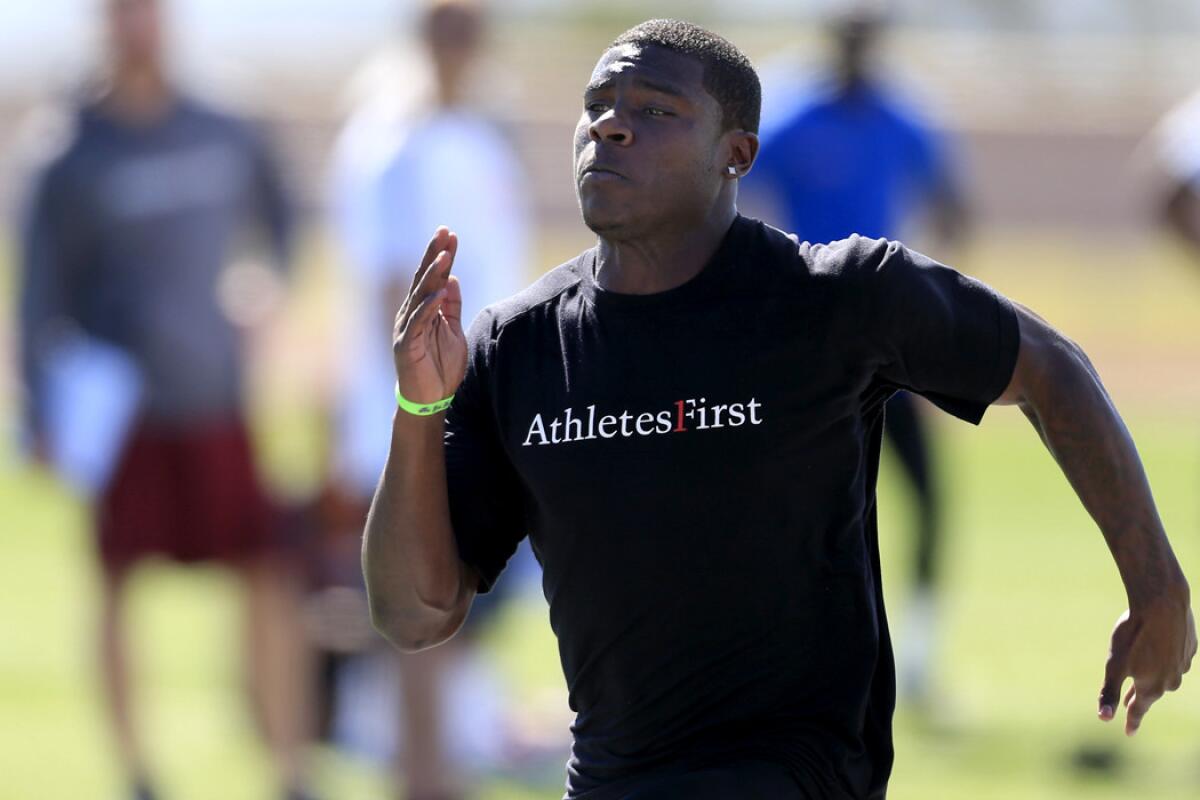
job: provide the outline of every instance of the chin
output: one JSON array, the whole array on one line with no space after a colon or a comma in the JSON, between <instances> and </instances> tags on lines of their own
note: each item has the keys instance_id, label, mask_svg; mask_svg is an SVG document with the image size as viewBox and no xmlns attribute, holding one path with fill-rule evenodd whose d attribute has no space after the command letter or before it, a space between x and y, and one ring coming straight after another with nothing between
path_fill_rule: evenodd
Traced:
<instances>
[{"instance_id":1,"label":"chin","mask_svg":"<svg viewBox=\"0 0 1200 800\"><path fill-rule=\"evenodd\" d=\"M583 222L592 232L600 236L610 237L622 234L628 235L636 232L643 227L645 221L626 204L593 202L581 202L580 206Z\"/></svg>"},{"instance_id":2,"label":"chin","mask_svg":"<svg viewBox=\"0 0 1200 800\"><path fill-rule=\"evenodd\" d=\"M626 228L625 224L618 220L607 218L597 218L584 214L583 221L586 227L599 236L608 236L619 233Z\"/></svg>"},{"instance_id":3,"label":"chin","mask_svg":"<svg viewBox=\"0 0 1200 800\"><path fill-rule=\"evenodd\" d=\"M628 215L613 209L606 209L590 208L586 205L581 205L581 214L585 226L598 235L604 235L622 230L628 226Z\"/></svg>"}]
</instances>

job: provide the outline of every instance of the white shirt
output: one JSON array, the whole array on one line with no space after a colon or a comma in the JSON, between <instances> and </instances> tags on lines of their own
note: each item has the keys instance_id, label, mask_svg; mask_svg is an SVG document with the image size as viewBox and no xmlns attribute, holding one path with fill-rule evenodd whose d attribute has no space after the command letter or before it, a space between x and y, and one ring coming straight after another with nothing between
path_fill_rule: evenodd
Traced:
<instances>
[{"instance_id":1,"label":"white shirt","mask_svg":"<svg viewBox=\"0 0 1200 800\"><path fill-rule=\"evenodd\" d=\"M384 286L398 279L406 288L436 227L445 224L458 234L459 246L453 269L462 288L464 329L483 307L515 293L526 284L530 245L530 215L525 176L510 146L490 122L466 110L445 110L414 120L404 120L396 113L378 105L365 108L346 125L334 156L334 217L349 263L355 305L348 317L353 327L349 343L335 467L341 478L367 495L373 491L387 455L394 404L394 371L388 331L396 309L380 307Z\"/></svg>"}]
</instances>

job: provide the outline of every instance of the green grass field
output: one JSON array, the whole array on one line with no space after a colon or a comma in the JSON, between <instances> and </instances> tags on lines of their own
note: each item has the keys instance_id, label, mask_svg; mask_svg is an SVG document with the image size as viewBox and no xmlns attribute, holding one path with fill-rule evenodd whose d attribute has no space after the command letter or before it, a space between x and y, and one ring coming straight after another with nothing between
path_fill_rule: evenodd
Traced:
<instances>
[{"instance_id":1,"label":"green grass field","mask_svg":"<svg viewBox=\"0 0 1200 800\"><path fill-rule=\"evenodd\" d=\"M896 724L897 762L890 796L896 800L963 799L1192 798L1200 796L1200 691L1194 678L1154 708L1134 741L1094 718L1109 629L1125 605L1118 577L1098 534L1029 426L1014 409L994 409L978 430L944 417L938 420L948 510L943 655L938 672L942 697L927 716L901 707ZM969 268L1064 326L1091 351L1139 443L1164 518L1192 582L1200 581L1200 391L1200 282L1170 250L1094 251L1045 243L995 241L973 254ZM13 468L0 472L0 552L4 581L0 604L0 800L88 800L120 797L89 652L95 594L82 508L47 478ZM235 593L221 572L151 568L138 579L132 599L146 736L167 797L180 800L257 800L271 795L266 759L240 703ZM281 400L307 384L313 366L271 357L261 405L279 412L261 416L268 463L282 486L304 487L315 449L310 412ZM561 686L556 652L541 608L512 609L488 640L521 699ZM904 618L908 500L889 461L881 478L881 521L888 604L895 624ZM320 786L335 800L386 798L381 774L332 753L319 754ZM323 315L323 272L310 273L278 339L291 342ZM479 788L475 797L502 800L559 797L561 775L532 786L496 777ZM1116 749L1118 768L1113 774L1091 775L1071 765L1080 746Z\"/></svg>"}]
</instances>

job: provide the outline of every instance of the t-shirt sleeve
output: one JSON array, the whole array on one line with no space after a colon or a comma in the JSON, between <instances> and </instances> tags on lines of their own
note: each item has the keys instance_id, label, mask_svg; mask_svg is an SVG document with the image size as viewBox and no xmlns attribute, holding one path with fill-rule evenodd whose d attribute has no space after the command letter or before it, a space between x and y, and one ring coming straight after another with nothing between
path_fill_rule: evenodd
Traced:
<instances>
[{"instance_id":1,"label":"t-shirt sleeve","mask_svg":"<svg viewBox=\"0 0 1200 800\"><path fill-rule=\"evenodd\" d=\"M520 481L502 446L492 397L490 369L495 346L490 314L481 313L469 332L469 356L466 374L447 413L444 440L448 495L451 519L460 558L476 569L480 576L478 591L482 593L490 590L525 534Z\"/></svg>"},{"instance_id":2,"label":"t-shirt sleeve","mask_svg":"<svg viewBox=\"0 0 1200 800\"><path fill-rule=\"evenodd\" d=\"M60 164L46 168L34 181L22 217L19 292L20 360L26 390L25 423L30 433L42 433L47 400L45 390L45 355L51 339L64 318L72 316L69 283L83 260L85 240L82 221L89 217L82 209L73 205L72 198L76 196Z\"/></svg>"},{"instance_id":3,"label":"t-shirt sleeve","mask_svg":"<svg viewBox=\"0 0 1200 800\"><path fill-rule=\"evenodd\" d=\"M946 411L977 425L988 406L1002 394L1011 379L1019 346L1019 328L1013 304L990 287L892 241L854 238L845 243L861 271L862 323L877 367L876 374L884 383L921 394Z\"/></svg>"}]
</instances>

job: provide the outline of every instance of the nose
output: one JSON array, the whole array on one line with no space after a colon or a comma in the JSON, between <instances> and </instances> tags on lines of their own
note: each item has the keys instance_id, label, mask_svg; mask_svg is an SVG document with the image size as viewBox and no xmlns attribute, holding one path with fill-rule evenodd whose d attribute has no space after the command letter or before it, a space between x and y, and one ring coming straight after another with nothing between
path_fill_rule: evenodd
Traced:
<instances>
[{"instance_id":1,"label":"nose","mask_svg":"<svg viewBox=\"0 0 1200 800\"><path fill-rule=\"evenodd\" d=\"M633 143L633 131L617 114L615 109L610 109L590 123L588 130L589 137L592 141L616 144L627 146Z\"/></svg>"}]
</instances>

